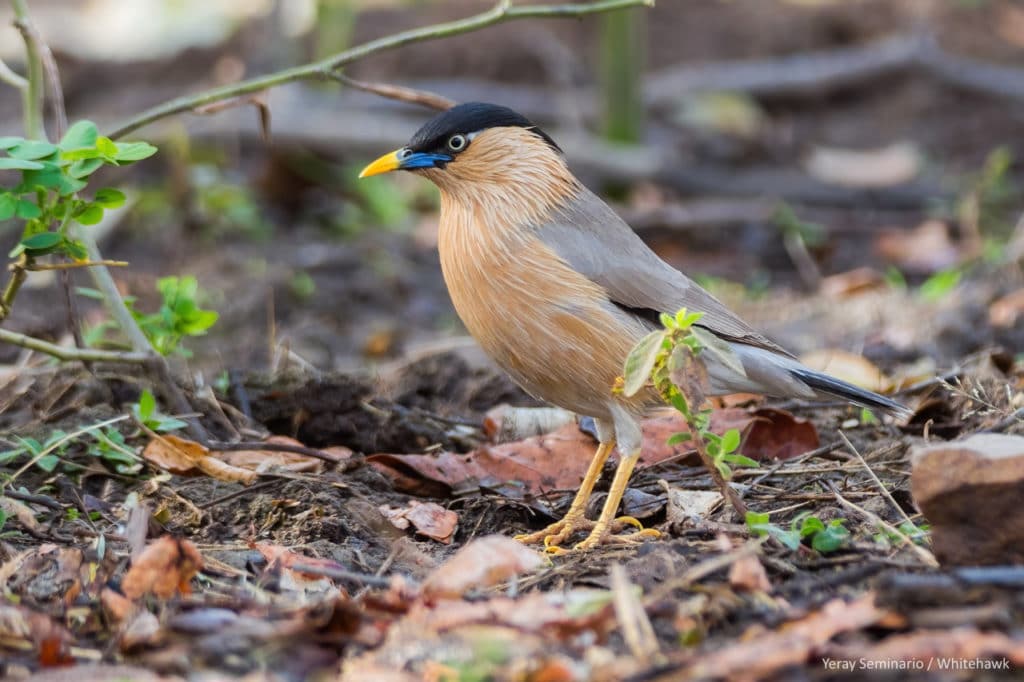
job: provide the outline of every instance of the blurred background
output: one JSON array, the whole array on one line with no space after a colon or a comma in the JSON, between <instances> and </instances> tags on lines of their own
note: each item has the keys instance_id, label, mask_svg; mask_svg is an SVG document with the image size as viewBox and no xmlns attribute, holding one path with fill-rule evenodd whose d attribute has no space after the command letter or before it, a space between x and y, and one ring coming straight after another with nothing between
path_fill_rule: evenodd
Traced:
<instances>
[{"instance_id":1,"label":"blurred background","mask_svg":"<svg viewBox=\"0 0 1024 682\"><path fill-rule=\"evenodd\" d=\"M360 60L344 72L363 81L411 86L459 100L505 103L538 122L562 145L579 177L606 197L657 251L784 344L801 353L826 346L862 354L887 369L919 375L996 344L1018 354L1024 346L1024 299L1018 262L1024 251L1019 161L1024 153L1024 3L1003 0L661 0L656 8L574 19L509 22L470 34L405 47ZM141 307L157 305L156 279L172 274L197 276L206 305L221 314L208 336L191 341L197 367L212 370L265 367L285 357L323 370L350 369L469 344L445 294L435 247L437 195L431 184L409 175L355 181L362 163L403 143L434 111L327 82L306 81L267 92L271 137L262 139L258 110L248 105L163 120L127 136L159 145L159 155L130 169L112 169L102 183L131 187L129 208L99 226L105 255L132 263L114 274ZM33 16L59 63L69 119L94 119L102 132L167 99L303 63L397 31L462 17L492 5L472 0L32 0ZM34 273L8 325L42 338L63 339L67 324L52 278ZM0 5L0 58L19 71L22 45L6 3ZM21 133L20 101L13 89L0 89L0 135ZM91 342L107 345L101 309L82 304ZM12 222L0 225L0 245L9 250L19 236ZM12 362L19 349L0 346L0 362Z\"/></svg>"}]
</instances>

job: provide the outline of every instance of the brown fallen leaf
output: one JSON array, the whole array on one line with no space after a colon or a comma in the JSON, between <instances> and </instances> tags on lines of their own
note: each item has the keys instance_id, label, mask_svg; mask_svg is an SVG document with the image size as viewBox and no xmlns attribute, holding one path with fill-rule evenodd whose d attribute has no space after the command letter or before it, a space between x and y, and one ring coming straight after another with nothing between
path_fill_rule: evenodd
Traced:
<instances>
[{"instance_id":1,"label":"brown fallen leaf","mask_svg":"<svg viewBox=\"0 0 1024 682\"><path fill-rule=\"evenodd\" d=\"M421 455L406 455L379 453L367 457L366 461L390 478L397 490L420 496L441 497L485 488L514 499L540 496L552 491L572 491L579 485L593 456L596 444L593 438L580 430L576 424L567 424L552 433L505 444L484 446L468 454L444 452ZM818 434L813 424L780 409L762 408L753 411L737 408L727 408L712 412L710 430L721 435L732 428L740 429L743 439L740 452L756 460L786 459L802 454L819 446ZM643 440L640 466L650 466L672 459L695 465L700 461L686 444L670 446L665 443L672 434L687 430L682 416L667 410L642 422Z\"/></svg>"},{"instance_id":2,"label":"brown fallen leaf","mask_svg":"<svg viewBox=\"0 0 1024 682\"><path fill-rule=\"evenodd\" d=\"M800 359L809 368L826 373L858 386L875 392L884 393L892 389L892 381L875 365L861 355L838 349L821 349L802 355Z\"/></svg>"},{"instance_id":3,"label":"brown fallen leaf","mask_svg":"<svg viewBox=\"0 0 1024 682\"><path fill-rule=\"evenodd\" d=\"M788 623L774 631L762 632L750 637L741 636L738 642L699 657L678 674L680 679L764 679L789 666L805 664L817 649L842 632L858 631L879 621L886 615L886 611L875 606L874 593L869 592L850 602L839 599L831 600L799 621Z\"/></svg>"},{"instance_id":4,"label":"brown fallen leaf","mask_svg":"<svg viewBox=\"0 0 1024 682\"><path fill-rule=\"evenodd\" d=\"M259 477L256 472L230 465L221 460L211 456L210 450L199 443L171 435L155 436L143 450L142 456L157 467L178 475L196 475L200 472L223 481L243 483L249 485Z\"/></svg>"},{"instance_id":5,"label":"brown fallen leaf","mask_svg":"<svg viewBox=\"0 0 1024 682\"><path fill-rule=\"evenodd\" d=\"M423 583L423 595L433 598L458 598L472 589L488 587L498 584L516 575L532 571L548 563L544 556L513 539L498 535L492 535L475 539L463 547L431 573Z\"/></svg>"},{"instance_id":6,"label":"brown fallen leaf","mask_svg":"<svg viewBox=\"0 0 1024 682\"><path fill-rule=\"evenodd\" d=\"M279 577L279 588L283 591L302 594L319 594L335 589L333 580L320 573L300 570L295 566L304 566L312 568L322 568L326 571L341 571L346 568L334 560L305 556L294 552L282 546L265 543L250 543L250 546L260 552L268 561L265 573L276 573Z\"/></svg>"},{"instance_id":7,"label":"brown fallen leaf","mask_svg":"<svg viewBox=\"0 0 1024 682\"><path fill-rule=\"evenodd\" d=\"M898 266L902 270L916 274L930 274L956 265L961 259L961 251L951 237L949 226L944 221L928 220L912 230L894 229L880 233L876 238L874 247L877 254L888 261Z\"/></svg>"},{"instance_id":8,"label":"brown fallen leaf","mask_svg":"<svg viewBox=\"0 0 1024 682\"><path fill-rule=\"evenodd\" d=\"M885 278L882 274L870 267L862 267L826 277L821 280L819 287L820 292L827 296L835 298L842 298L861 294L867 292L886 288L888 284Z\"/></svg>"},{"instance_id":9,"label":"brown fallen leaf","mask_svg":"<svg viewBox=\"0 0 1024 682\"><path fill-rule=\"evenodd\" d=\"M1003 296L991 304L989 308L989 321L994 327L1012 328L1024 321L1024 287Z\"/></svg>"},{"instance_id":10,"label":"brown fallen leaf","mask_svg":"<svg viewBox=\"0 0 1024 682\"><path fill-rule=\"evenodd\" d=\"M397 528L404 530L411 525L420 534L446 544L451 544L455 532L458 526L458 515L454 512L432 502L425 503L414 500L410 500L406 506L401 508L380 505L379 509L391 522Z\"/></svg>"},{"instance_id":11,"label":"brown fallen leaf","mask_svg":"<svg viewBox=\"0 0 1024 682\"><path fill-rule=\"evenodd\" d=\"M203 563L200 553L190 541L165 535L152 543L143 551L138 560L133 563L121 582L122 592L130 599L138 599L146 594L152 594L163 599L169 599L177 593L187 594L190 592L189 581L201 570Z\"/></svg>"},{"instance_id":12,"label":"brown fallen leaf","mask_svg":"<svg viewBox=\"0 0 1024 682\"><path fill-rule=\"evenodd\" d=\"M728 577L730 585L738 591L767 593L771 591L772 586L765 569L759 558L756 554L747 554L739 558L730 568Z\"/></svg>"},{"instance_id":13,"label":"brown fallen leaf","mask_svg":"<svg viewBox=\"0 0 1024 682\"><path fill-rule=\"evenodd\" d=\"M275 470L292 472L321 473L324 469L324 462L320 459L297 453L269 450L251 449L253 450L215 451L210 454L231 466L249 470L259 473ZM275 435L265 439L265 443L272 444L303 446L301 442L285 436Z\"/></svg>"},{"instance_id":14,"label":"brown fallen leaf","mask_svg":"<svg viewBox=\"0 0 1024 682\"><path fill-rule=\"evenodd\" d=\"M35 514L29 506L24 503L6 496L0 496L0 511L8 518L14 517L31 535L38 535L40 528L39 524L35 517Z\"/></svg>"}]
</instances>

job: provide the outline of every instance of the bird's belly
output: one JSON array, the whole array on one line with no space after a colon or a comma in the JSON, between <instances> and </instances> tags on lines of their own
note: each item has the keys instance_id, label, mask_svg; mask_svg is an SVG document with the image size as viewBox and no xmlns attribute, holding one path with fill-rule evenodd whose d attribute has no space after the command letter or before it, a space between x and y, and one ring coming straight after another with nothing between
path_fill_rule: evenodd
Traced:
<instances>
[{"instance_id":1,"label":"bird's belly","mask_svg":"<svg viewBox=\"0 0 1024 682\"><path fill-rule=\"evenodd\" d=\"M608 418L613 385L628 351L642 336L645 330L612 305L601 288L570 268L561 260L535 249L529 261L513 260L497 263L478 259L469 264L463 259L457 264L441 255L444 274L455 308L468 330L489 356L521 386L536 397L581 414Z\"/></svg>"}]
</instances>

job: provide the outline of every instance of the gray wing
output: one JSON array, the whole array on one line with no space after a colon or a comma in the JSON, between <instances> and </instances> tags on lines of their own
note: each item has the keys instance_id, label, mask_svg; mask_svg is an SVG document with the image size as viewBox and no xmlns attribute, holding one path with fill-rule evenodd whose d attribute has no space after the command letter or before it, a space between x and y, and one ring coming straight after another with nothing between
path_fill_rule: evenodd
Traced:
<instances>
[{"instance_id":1,"label":"gray wing","mask_svg":"<svg viewBox=\"0 0 1024 682\"><path fill-rule=\"evenodd\" d=\"M708 292L657 256L611 208L586 188L582 188L578 196L548 222L538 227L539 238L576 270L604 288L612 302L633 310L643 318L643 311L674 313L681 307L706 313L699 324L723 338L793 357L789 353L745 323Z\"/></svg>"}]
</instances>

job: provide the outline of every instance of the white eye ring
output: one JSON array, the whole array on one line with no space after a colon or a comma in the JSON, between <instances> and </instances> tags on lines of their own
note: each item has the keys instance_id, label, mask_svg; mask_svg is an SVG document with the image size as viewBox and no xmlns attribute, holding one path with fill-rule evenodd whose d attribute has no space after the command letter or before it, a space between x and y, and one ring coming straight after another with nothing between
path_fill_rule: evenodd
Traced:
<instances>
[{"instance_id":1,"label":"white eye ring","mask_svg":"<svg viewBox=\"0 0 1024 682\"><path fill-rule=\"evenodd\" d=\"M448 139L447 145L451 150L457 152L462 150L467 146L468 142L465 136L460 134L457 134Z\"/></svg>"}]
</instances>

